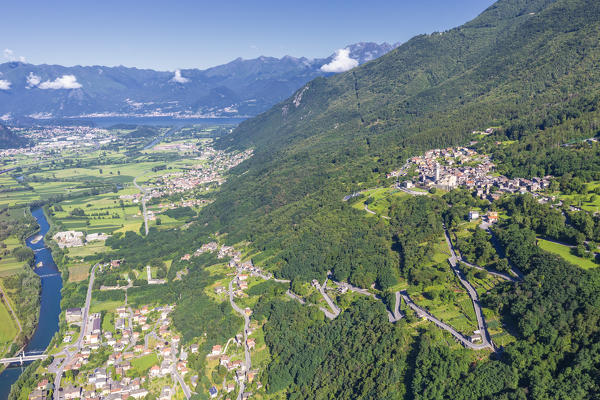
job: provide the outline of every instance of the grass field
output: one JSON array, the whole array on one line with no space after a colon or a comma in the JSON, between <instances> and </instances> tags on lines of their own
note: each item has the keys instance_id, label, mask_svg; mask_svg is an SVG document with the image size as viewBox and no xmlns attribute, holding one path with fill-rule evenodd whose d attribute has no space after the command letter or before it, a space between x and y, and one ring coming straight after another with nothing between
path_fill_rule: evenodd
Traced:
<instances>
[{"instance_id":1,"label":"grass field","mask_svg":"<svg viewBox=\"0 0 600 400\"><path fill-rule=\"evenodd\" d=\"M78 282L86 280L88 277L90 266L84 263L85 264L78 264L69 266L69 282Z\"/></svg>"},{"instance_id":2,"label":"grass field","mask_svg":"<svg viewBox=\"0 0 600 400\"><path fill-rule=\"evenodd\" d=\"M13 249L20 246L19 240L14 236L6 239L3 243L7 246L6 249L2 249L2 253L6 252L7 254L1 256L0 261L0 277L8 276L21 271L24 267L25 263L17 260L11 253Z\"/></svg>"},{"instance_id":3,"label":"grass field","mask_svg":"<svg viewBox=\"0 0 600 400\"><path fill-rule=\"evenodd\" d=\"M80 260L89 255L109 250L109 248L105 246L103 241L96 241L85 244L87 245L84 246L68 248L68 254L71 258Z\"/></svg>"},{"instance_id":4,"label":"grass field","mask_svg":"<svg viewBox=\"0 0 600 400\"><path fill-rule=\"evenodd\" d=\"M357 209L364 210L365 201L370 198L372 199L370 204L368 206L370 210L375 212L379 215L385 215L387 216L389 208L391 204L391 199L395 197L403 197L410 196L406 193L392 188L378 188L365 191L363 194L365 196L364 200L353 204L353 207Z\"/></svg>"},{"instance_id":5,"label":"grass field","mask_svg":"<svg viewBox=\"0 0 600 400\"><path fill-rule=\"evenodd\" d=\"M0 322L2 322L0 325L0 354L4 354L14 339L18 332L18 328L3 300L0 303Z\"/></svg>"},{"instance_id":6,"label":"grass field","mask_svg":"<svg viewBox=\"0 0 600 400\"><path fill-rule=\"evenodd\" d=\"M132 369L128 373L129 376L137 377L141 376L146 375L149 369L154 365L158 365L158 358L155 352L147 355L137 358L131 360L131 365Z\"/></svg>"},{"instance_id":7,"label":"grass field","mask_svg":"<svg viewBox=\"0 0 600 400\"><path fill-rule=\"evenodd\" d=\"M104 331L115 332L114 319L114 313L110 312L108 312L103 316L102 323L102 330Z\"/></svg>"},{"instance_id":8,"label":"grass field","mask_svg":"<svg viewBox=\"0 0 600 400\"><path fill-rule=\"evenodd\" d=\"M92 295L92 300L90 308L90 313L105 311L114 310L118 307L124 305L124 292L123 294L123 300L116 300L100 301L94 300Z\"/></svg>"},{"instance_id":9,"label":"grass field","mask_svg":"<svg viewBox=\"0 0 600 400\"><path fill-rule=\"evenodd\" d=\"M540 238L538 241L538 246L542 249L551 253L558 255L566 261L573 264L578 266L584 269L589 269L596 268L600 265L589 259L579 257L570 253L571 249L570 247L553 242L545 240Z\"/></svg>"}]
</instances>

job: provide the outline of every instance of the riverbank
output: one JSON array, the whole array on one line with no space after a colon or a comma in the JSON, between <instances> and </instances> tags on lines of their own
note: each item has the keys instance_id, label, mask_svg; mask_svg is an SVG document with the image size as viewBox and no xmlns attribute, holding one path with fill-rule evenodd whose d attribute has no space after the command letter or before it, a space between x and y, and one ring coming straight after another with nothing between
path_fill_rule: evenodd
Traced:
<instances>
[{"instance_id":1,"label":"riverbank","mask_svg":"<svg viewBox=\"0 0 600 400\"><path fill-rule=\"evenodd\" d=\"M62 283L62 277L55 263L50 250L45 244L44 238L51 227L42 208L39 207L31 211L39 226L39 230L26 239L26 244L34 253L34 264L42 263L42 267L36 268L35 272L41 279L40 309L37 327L31 338L25 347L25 352L41 352L45 351L59 327L60 306ZM26 369L18 366L11 366L3 371L0 375L0 399L8 399L12 385L16 383ZM35 242L38 235L43 237Z\"/></svg>"}]
</instances>

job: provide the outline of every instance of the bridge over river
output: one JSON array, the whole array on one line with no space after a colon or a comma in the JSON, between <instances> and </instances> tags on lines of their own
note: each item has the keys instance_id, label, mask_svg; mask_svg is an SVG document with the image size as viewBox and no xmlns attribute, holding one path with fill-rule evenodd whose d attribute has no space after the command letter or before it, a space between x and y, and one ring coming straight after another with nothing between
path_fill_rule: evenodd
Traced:
<instances>
[{"instance_id":1,"label":"bridge over river","mask_svg":"<svg viewBox=\"0 0 600 400\"><path fill-rule=\"evenodd\" d=\"M22 364L26 362L38 360L47 358L48 356L47 354L32 352L28 354L23 352L15 357L11 357L0 359L0 363L7 365L7 364L18 363Z\"/></svg>"}]
</instances>

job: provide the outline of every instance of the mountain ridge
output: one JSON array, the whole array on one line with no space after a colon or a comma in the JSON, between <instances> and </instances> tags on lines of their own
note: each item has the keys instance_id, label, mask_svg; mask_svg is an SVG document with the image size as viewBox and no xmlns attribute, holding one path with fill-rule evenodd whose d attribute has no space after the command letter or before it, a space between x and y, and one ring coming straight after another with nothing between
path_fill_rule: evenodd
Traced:
<instances>
[{"instance_id":1,"label":"mountain ridge","mask_svg":"<svg viewBox=\"0 0 600 400\"><path fill-rule=\"evenodd\" d=\"M147 115L185 117L198 116L221 117L251 116L259 113L288 96L296 89L315 77L332 74L320 69L325 65L332 62L337 55L333 53L330 57L313 59L286 56L279 58L261 56L255 59L245 60L239 58L228 63L203 70L195 69L182 69L174 72L119 66L114 67L88 66L35 65L16 62L0 64L0 81L5 83L0 88L0 115L7 119L27 116L34 119L102 115ZM368 43L358 43L347 47L350 56L360 65L391 50L396 45Z\"/></svg>"}]
</instances>

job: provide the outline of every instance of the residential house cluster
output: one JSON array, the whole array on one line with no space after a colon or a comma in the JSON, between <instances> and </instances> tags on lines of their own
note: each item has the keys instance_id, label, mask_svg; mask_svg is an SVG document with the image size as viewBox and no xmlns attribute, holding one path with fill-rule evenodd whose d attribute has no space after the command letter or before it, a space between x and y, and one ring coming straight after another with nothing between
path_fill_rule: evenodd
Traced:
<instances>
[{"instance_id":1,"label":"residential house cluster","mask_svg":"<svg viewBox=\"0 0 600 400\"><path fill-rule=\"evenodd\" d=\"M457 187L466 187L475 191L479 197L493 200L498 198L504 193L520 193L535 192L546 188L550 185L551 176L530 179L518 178L511 179L504 176L493 173L495 167L488 156L477 153L475 150L464 147L454 147L456 148L437 149L429 150L422 155L410 158L402 168L389 174L388 177L400 177L413 170L417 172L417 177L412 180L403 183L404 188L410 189L415 183L424 187L434 187L446 190L451 190Z\"/></svg>"}]
</instances>

